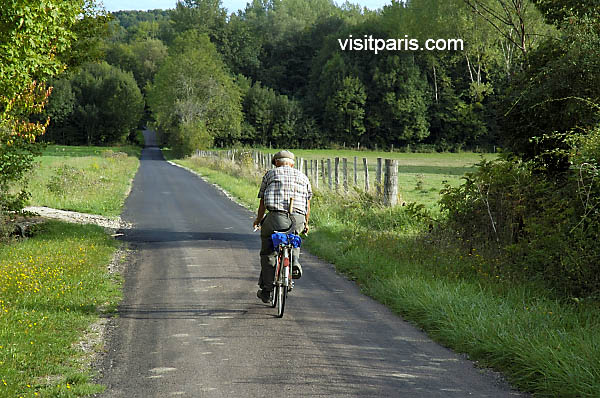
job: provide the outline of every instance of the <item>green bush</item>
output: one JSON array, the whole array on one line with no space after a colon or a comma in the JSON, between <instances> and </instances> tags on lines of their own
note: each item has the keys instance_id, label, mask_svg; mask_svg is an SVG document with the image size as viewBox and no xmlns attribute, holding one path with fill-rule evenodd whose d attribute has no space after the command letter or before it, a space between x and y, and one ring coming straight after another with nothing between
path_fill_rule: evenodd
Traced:
<instances>
[{"instance_id":1,"label":"green bush","mask_svg":"<svg viewBox=\"0 0 600 398\"><path fill-rule=\"evenodd\" d=\"M445 216L443 223L448 230L457 235L468 247L492 249L494 254L503 258L500 272L507 276L526 279L536 279L544 282L559 295L581 297L600 296L600 243L596 237L600 226L600 186L596 164L581 161L582 150L577 150L579 158L573 158L573 165L569 171L557 177L549 178L535 168L535 162L508 161L482 162L477 172L466 175L464 184L455 188L447 186L443 191L440 206ZM592 148L597 137L591 134L584 141L583 148Z\"/></svg>"}]
</instances>

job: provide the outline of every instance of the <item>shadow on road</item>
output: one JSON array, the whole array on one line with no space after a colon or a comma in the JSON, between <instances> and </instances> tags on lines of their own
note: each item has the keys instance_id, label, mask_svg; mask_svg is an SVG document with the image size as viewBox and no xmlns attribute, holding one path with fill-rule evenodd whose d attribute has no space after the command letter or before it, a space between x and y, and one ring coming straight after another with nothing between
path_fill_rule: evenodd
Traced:
<instances>
[{"instance_id":1,"label":"shadow on road","mask_svg":"<svg viewBox=\"0 0 600 398\"><path fill-rule=\"evenodd\" d=\"M124 235L118 237L119 239L126 242L139 243L174 242L195 241L200 249L204 241L210 246L218 245L218 242L227 242L231 245L233 243L239 242L241 246L247 247L249 243L254 245L258 245L256 235L245 233L215 232L196 232L176 231L164 229L138 229L134 228L130 229L122 229L118 232Z\"/></svg>"}]
</instances>

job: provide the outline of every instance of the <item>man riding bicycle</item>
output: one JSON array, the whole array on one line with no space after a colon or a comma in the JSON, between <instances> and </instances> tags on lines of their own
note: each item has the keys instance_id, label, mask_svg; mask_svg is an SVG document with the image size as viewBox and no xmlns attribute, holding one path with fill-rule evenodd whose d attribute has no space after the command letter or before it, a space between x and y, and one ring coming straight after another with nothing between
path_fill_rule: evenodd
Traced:
<instances>
[{"instance_id":1,"label":"man riding bicycle","mask_svg":"<svg viewBox=\"0 0 600 398\"><path fill-rule=\"evenodd\" d=\"M257 217L253 224L255 228L261 227L261 249L260 253L261 265L261 271L258 283L261 289L257 293L257 297L265 303L269 301L270 292L273 288L274 269L276 262L276 253L271 241L271 234L275 231L286 231L293 225L290 216L294 218L295 228L291 233L299 234L301 232L307 233L310 208L310 201L312 197L312 190L310 182L306 175L293 167L295 158L294 153L284 150L274 154L272 162L276 167L266 172L263 178L258 195L260 201ZM297 279L301 277L302 269L299 262L295 261L292 265L293 278ZM299 259L300 248L294 248L294 258ZM289 209L290 199L293 199L293 209ZM268 213L264 216L267 209Z\"/></svg>"}]
</instances>

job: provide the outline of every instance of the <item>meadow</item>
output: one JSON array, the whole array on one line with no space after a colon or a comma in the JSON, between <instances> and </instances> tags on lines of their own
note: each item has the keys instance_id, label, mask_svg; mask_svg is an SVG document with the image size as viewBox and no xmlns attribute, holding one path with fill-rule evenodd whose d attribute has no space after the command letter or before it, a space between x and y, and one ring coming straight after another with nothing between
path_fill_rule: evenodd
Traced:
<instances>
[{"instance_id":1,"label":"meadow","mask_svg":"<svg viewBox=\"0 0 600 398\"><path fill-rule=\"evenodd\" d=\"M84 396L102 391L103 387L95 384L89 361L89 354L101 350L102 346L91 346L86 353L77 346L94 322L114 311L121 298L121 278L108 272L108 267L119 244L100 227L93 225L74 225L53 220L33 227L30 239L0 239L0 397L71 397ZM137 156L140 148L130 147L107 148L48 146L30 178L29 189L32 195L30 204L111 216L119 214L139 163Z\"/></svg>"},{"instance_id":2,"label":"meadow","mask_svg":"<svg viewBox=\"0 0 600 398\"><path fill-rule=\"evenodd\" d=\"M489 367L501 372L516 388L533 393L538 397L597 397L600 390L600 337L597 331L600 326L600 314L597 301L582 299L567 301L559 299L544 285L502 272L502 259L478 252L467 242L461 242L444 231L431 227L440 212L422 209L436 208L433 192L425 201L405 206L383 207L373 192L367 194L353 191L346 195L324 189L317 192L312 202L311 232L304 240L304 246L312 253L334 264L337 270L356 282L364 293L384 303L401 316L421 327L434 339L456 351L465 353L481 367ZM262 173L247 164L208 158L188 158L174 161L197 172L210 181L222 187L251 209L256 210L258 203L256 196ZM469 164L454 158L436 154L415 154L413 167L427 167L427 158L441 170L449 167L469 169ZM432 174L441 181L451 174ZM479 157L472 153L469 162ZM317 151L316 157L328 157ZM456 182L460 183L460 175L455 174ZM334 156L342 156L336 151Z\"/></svg>"},{"instance_id":3,"label":"meadow","mask_svg":"<svg viewBox=\"0 0 600 398\"><path fill-rule=\"evenodd\" d=\"M332 168L335 157L346 158L348 166L348 182L350 189L354 184L354 157L357 157L357 186L364 188L364 173L363 158L367 159L368 165L370 188L375 186L377 158L388 159L398 160L398 179L400 199L406 202L418 202L431 209L435 209L439 196L439 192L445 184L455 186L460 184L461 178L466 173L474 170L475 165L483 159L490 160L497 156L492 154L479 154L470 152L454 153L424 153L342 150L293 150L297 157L310 160L332 159ZM325 188L325 184L321 179L320 186Z\"/></svg>"},{"instance_id":4,"label":"meadow","mask_svg":"<svg viewBox=\"0 0 600 398\"><path fill-rule=\"evenodd\" d=\"M118 216L134 175L139 163L140 148L131 146L119 147L89 147L85 146L73 147L52 145L47 147L38 161L29 181L28 190L31 194L30 206L45 206L58 209L75 211L112 217Z\"/></svg>"}]
</instances>

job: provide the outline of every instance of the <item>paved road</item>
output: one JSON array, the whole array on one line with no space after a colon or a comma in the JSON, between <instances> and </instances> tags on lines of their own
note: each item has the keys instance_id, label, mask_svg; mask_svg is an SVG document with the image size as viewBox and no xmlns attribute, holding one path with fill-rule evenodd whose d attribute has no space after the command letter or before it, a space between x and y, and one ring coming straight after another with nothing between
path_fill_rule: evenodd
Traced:
<instances>
[{"instance_id":1,"label":"paved road","mask_svg":"<svg viewBox=\"0 0 600 398\"><path fill-rule=\"evenodd\" d=\"M288 300L284 319L275 319L275 311L255 298L259 261L259 235L251 231L252 213L238 206L193 174L165 162L158 147L147 147L142 154L141 164L123 214L124 219L135 224L124 236L137 251L125 274L125 298L111 329L102 383L108 386L102 397L304 397L513 397L519 395L492 375L474 368L472 363L431 341L424 334L372 300L362 295L354 284L337 275L333 267L309 255L304 255L304 275Z\"/></svg>"}]
</instances>

